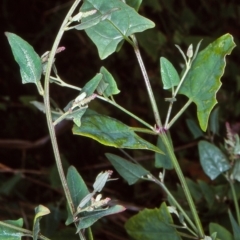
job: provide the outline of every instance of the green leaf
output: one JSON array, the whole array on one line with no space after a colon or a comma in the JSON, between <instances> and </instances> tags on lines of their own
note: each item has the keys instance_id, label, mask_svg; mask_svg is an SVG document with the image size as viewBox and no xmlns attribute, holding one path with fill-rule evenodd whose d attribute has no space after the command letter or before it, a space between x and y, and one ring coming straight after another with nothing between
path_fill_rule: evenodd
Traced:
<instances>
[{"instance_id":1,"label":"green leaf","mask_svg":"<svg viewBox=\"0 0 240 240\"><path fill-rule=\"evenodd\" d=\"M236 180L239 182L240 182L240 160L238 159L234 161L236 162L235 163L233 167L233 170L230 177L231 179Z\"/></svg>"},{"instance_id":2,"label":"green leaf","mask_svg":"<svg viewBox=\"0 0 240 240\"><path fill-rule=\"evenodd\" d=\"M97 88L99 84L103 77L103 74L99 73L97 74L90 80L85 84L81 91L81 93L85 92L87 96L88 97L94 93L94 92Z\"/></svg>"},{"instance_id":3,"label":"green leaf","mask_svg":"<svg viewBox=\"0 0 240 240\"><path fill-rule=\"evenodd\" d=\"M219 38L198 54L196 58L192 64L192 66L185 79L180 89L179 93L184 94L197 105L197 114L201 129L205 132L208 124L208 119L211 111L217 102L216 98L216 94L219 89L221 85L220 79L223 75L226 64L225 57L230 54L235 45L233 38L230 34L226 34Z\"/></svg>"},{"instance_id":4,"label":"green leaf","mask_svg":"<svg viewBox=\"0 0 240 240\"><path fill-rule=\"evenodd\" d=\"M128 126L117 120L107 116L101 115L95 112L88 109L85 114L82 118L82 123L81 127L74 126L72 130L74 134L89 137L99 142L104 145L119 148L140 149L144 149L162 153L160 149L136 135Z\"/></svg>"},{"instance_id":5,"label":"green leaf","mask_svg":"<svg viewBox=\"0 0 240 240\"><path fill-rule=\"evenodd\" d=\"M226 229L222 226L216 223L210 223L209 226L209 230L210 234L214 234L212 233L217 232L217 238L223 240L234 240L233 235Z\"/></svg>"},{"instance_id":6,"label":"green leaf","mask_svg":"<svg viewBox=\"0 0 240 240\"><path fill-rule=\"evenodd\" d=\"M74 111L66 117L68 118L66 119L73 119L73 121L79 128L81 125L81 119L85 112L86 112L87 108L87 107L83 108L80 108Z\"/></svg>"},{"instance_id":7,"label":"green leaf","mask_svg":"<svg viewBox=\"0 0 240 240\"><path fill-rule=\"evenodd\" d=\"M62 186L62 185L59 175L58 170L56 164L53 164L53 165L50 169L49 179L51 187L56 188L61 188ZM63 166L64 171L68 169L69 165L69 163L65 157L63 156L61 156L62 168Z\"/></svg>"},{"instance_id":8,"label":"green leaf","mask_svg":"<svg viewBox=\"0 0 240 240\"><path fill-rule=\"evenodd\" d=\"M1 194L8 195L13 191L14 191L16 185L22 178L21 174L16 174L11 177L6 181L2 184L1 183L0 192Z\"/></svg>"},{"instance_id":9,"label":"green leaf","mask_svg":"<svg viewBox=\"0 0 240 240\"><path fill-rule=\"evenodd\" d=\"M168 211L166 204L167 203L162 203L160 209L145 209L129 219L125 224L125 228L128 233L133 239L140 240L157 240L161 239L168 240L179 240L181 239L176 230L173 226L172 227L173 222L172 218Z\"/></svg>"},{"instance_id":10,"label":"green leaf","mask_svg":"<svg viewBox=\"0 0 240 240\"><path fill-rule=\"evenodd\" d=\"M118 94L120 91L117 87L117 85L112 75L111 74L105 67L101 67L100 72L101 73L102 73L103 77L103 81L106 83L104 84L108 84L106 88L103 92L103 94L106 98L107 97Z\"/></svg>"},{"instance_id":11,"label":"green leaf","mask_svg":"<svg viewBox=\"0 0 240 240\"><path fill-rule=\"evenodd\" d=\"M142 0L126 0L126 3L137 11L138 11L140 6L142 2Z\"/></svg>"},{"instance_id":12,"label":"green leaf","mask_svg":"<svg viewBox=\"0 0 240 240\"><path fill-rule=\"evenodd\" d=\"M46 113L45 107L44 103L36 101L31 101L30 103L39 110L44 113ZM58 110L51 109L51 113L53 121L54 121L59 118L62 114L62 112Z\"/></svg>"},{"instance_id":13,"label":"green leaf","mask_svg":"<svg viewBox=\"0 0 240 240\"><path fill-rule=\"evenodd\" d=\"M201 191L200 190L199 186L195 182L188 178L186 178L186 182L190 191L192 196L196 202L200 201L203 196Z\"/></svg>"},{"instance_id":14,"label":"green leaf","mask_svg":"<svg viewBox=\"0 0 240 240\"><path fill-rule=\"evenodd\" d=\"M219 107L218 107L216 108L212 111L212 112L210 116L210 120L209 127L210 131L214 134L218 134L219 132Z\"/></svg>"},{"instance_id":15,"label":"green leaf","mask_svg":"<svg viewBox=\"0 0 240 240\"><path fill-rule=\"evenodd\" d=\"M33 226L33 240L37 240L38 239L38 235L40 232L40 221L42 217L43 216L44 216L50 213L50 210L46 207L42 205L39 205L39 206L35 208L35 214Z\"/></svg>"},{"instance_id":16,"label":"green leaf","mask_svg":"<svg viewBox=\"0 0 240 240\"><path fill-rule=\"evenodd\" d=\"M108 153L105 154L105 155L114 167L117 172L127 181L129 185L131 185L138 181L143 176L145 176L150 172L144 168L140 165L130 162L116 155Z\"/></svg>"},{"instance_id":17,"label":"green leaf","mask_svg":"<svg viewBox=\"0 0 240 240\"><path fill-rule=\"evenodd\" d=\"M233 216L230 210L228 211L231 224L233 230L234 240L240 240L240 227Z\"/></svg>"},{"instance_id":18,"label":"green leaf","mask_svg":"<svg viewBox=\"0 0 240 240\"><path fill-rule=\"evenodd\" d=\"M194 139L204 136L203 132L202 131L198 126L195 121L194 121L191 119L186 119L186 122L188 127L192 134L194 138Z\"/></svg>"},{"instance_id":19,"label":"green leaf","mask_svg":"<svg viewBox=\"0 0 240 240\"><path fill-rule=\"evenodd\" d=\"M21 218L17 220L8 220L1 222L0 220L0 239L3 240L21 240L22 238L25 234L21 232L18 230L14 229L14 225L16 227L22 228L23 226L23 219ZM8 226L4 225L5 222ZM11 228L11 225L13 225L13 228Z\"/></svg>"},{"instance_id":20,"label":"green leaf","mask_svg":"<svg viewBox=\"0 0 240 240\"><path fill-rule=\"evenodd\" d=\"M139 44L146 52L152 59L153 57L154 62L158 59L161 51L165 44L166 44L167 40L166 36L160 31L159 30L154 28L155 29L150 29L145 32L139 33L136 34L137 39Z\"/></svg>"},{"instance_id":21,"label":"green leaf","mask_svg":"<svg viewBox=\"0 0 240 240\"><path fill-rule=\"evenodd\" d=\"M96 9L99 12L89 17L82 19L82 22L88 21L98 16L96 15L98 14L102 15L115 8L121 9L114 12L107 18L96 25L92 27L85 30L87 34L94 43L97 46L100 58L103 59L107 58L109 55L116 51L118 44L124 39L135 33L144 31L149 28L153 28L155 25L153 22L139 15L134 9L130 7L126 4L121 1L109 0L85 0L81 8L82 12L88 11Z\"/></svg>"},{"instance_id":22,"label":"green leaf","mask_svg":"<svg viewBox=\"0 0 240 240\"><path fill-rule=\"evenodd\" d=\"M164 89L168 89L173 88L173 87L178 85L180 81L179 75L178 74L176 70L170 61L163 57L161 57L160 60L160 69L162 80L164 87Z\"/></svg>"},{"instance_id":23,"label":"green leaf","mask_svg":"<svg viewBox=\"0 0 240 240\"><path fill-rule=\"evenodd\" d=\"M43 94L42 86L41 85L40 80L42 72L42 64L41 59L38 55L34 50L32 46L24 40L15 34L8 32L4 32L7 37L13 53L15 60L18 64L20 68L20 70L22 81L23 84L28 83L35 83L37 87L40 94Z\"/></svg>"},{"instance_id":24,"label":"green leaf","mask_svg":"<svg viewBox=\"0 0 240 240\"><path fill-rule=\"evenodd\" d=\"M100 210L101 211L94 211L86 213L84 217L80 217L79 220L80 220L78 225L77 228L77 232L78 232L82 229L88 228L89 227L95 223L96 221L105 216L111 215L114 214L121 212L125 210L125 207L124 207L120 205L115 205L115 206Z\"/></svg>"},{"instance_id":25,"label":"green leaf","mask_svg":"<svg viewBox=\"0 0 240 240\"><path fill-rule=\"evenodd\" d=\"M75 208L76 210L81 200L88 194L89 194L89 191L84 181L80 175L77 171L75 167L71 166L70 166L67 173L67 182L72 199ZM66 226L67 225L73 222L73 217L70 213L70 210L68 213L68 218L66 222Z\"/></svg>"},{"instance_id":26,"label":"green leaf","mask_svg":"<svg viewBox=\"0 0 240 240\"><path fill-rule=\"evenodd\" d=\"M170 170L174 168L173 167L171 159L167 153L167 150L163 142L159 136L157 142L157 147L162 150L165 154L163 154L155 153L155 164L154 164L156 168L161 168Z\"/></svg>"},{"instance_id":27,"label":"green leaf","mask_svg":"<svg viewBox=\"0 0 240 240\"><path fill-rule=\"evenodd\" d=\"M198 145L199 152L200 156L200 161L204 171L209 177L213 180L219 176L222 173L230 169L230 165L227 158L222 152L221 150L214 145L206 141L200 141Z\"/></svg>"},{"instance_id":28,"label":"green leaf","mask_svg":"<svg viewBox=\"0 0 240 240\"><path fill-rule=\"evenodd\" d=\"M201 190L202 194L202 196L206 199L208 206L209 209L213 209L212 208L215 201L215 196L214 189L209 185L205 182L204 181L198 180L198 184Z\"/></svg>"}]
</instances>

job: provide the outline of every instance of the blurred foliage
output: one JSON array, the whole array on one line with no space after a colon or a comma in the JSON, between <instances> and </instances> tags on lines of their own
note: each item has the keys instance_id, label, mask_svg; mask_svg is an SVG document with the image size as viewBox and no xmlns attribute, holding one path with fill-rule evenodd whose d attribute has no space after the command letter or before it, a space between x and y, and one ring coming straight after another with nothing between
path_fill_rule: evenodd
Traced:
<instances>
[{"instance_id":1,"label":"blurred foliage","mask_svg":"<svg viewBox=\"0 0 240 240\"><path fill-rule=\"evenodd\" d=\"M29 101L35 100L42 101L33 85L22 85L18 67L14 60L3 31L7 31L16 33L30 43L40 55L50 49L60 25L65 15L73 1L60 0L56 1L24 0L3 0L0 12L0 40L1 44L0 75L0 219L17 219L24 216L24 225L31 228L35 205L43 204L49 207L52 213L46 217L46 227L42 232L56 240L55 228L67 235L68 230L64 231L64 222L66 215L62 191L59 187L51 145L48 140L45 116L30 105ZM159 61L161 55L171 61L177 70L181 71L183 60L174 43L179 45L185 50L191 42L195 45L202 39L201 49L211 41L226 33L232 34L237 46L227 60L226 72L221 80L223 84L217 96L219 107L218 117L219 123L219 134L214 136L214 143L222 143L225 135L225 121L230 122L236 133L240 133L240 84L239 55L240 2L232 0L214 1L201 0L197 1L178 0L144 0L139 10L141 14L155 22L156 27L141 34L137 34L148 73L159 104L161 116L165 116L168 106L163 99L171 94L162 89L162 84L160 80ZM119 52L102 61L98 57L96 49L84 32L70 31L62 39L61 46L65 46L66 50L58 55L56 62L59 74L67 83L82 86L97 73L102 65L109 69L117 81L121 93L116 98L117 102L152 124L153 118L139 67L131 48L126 42ZM203 182L210 182L209 178L202 172L197 151L197 143L188 127L187 119L197 122L195 113L196 108L193 104L173 127L171 133L180 163L186 176L188 176L192 191L200 193L194 196L199 211L206 222L217 222L229 229L229 224L226 220L226 209L232 206L231 196L223 178L218 178L213 186L208 185L219 197L219 201L204 198L201 192L206 187ZM127 239L123 226L126 219L144 206L149 208L159 206L166 196L152 183L142 182L130 187L119 178L117 185L113 182L108 183L104 193L109 197L124 202L129 210L123 213L106 218L95 224L93 231L98 239ZM64 161L64 166L75 165L90 187L98 172L112 168L104 156L105 152L119 153L119 151L105 147L89 139L73 136L70 130L72 124L67 122L60 128L58 141ZM100 101L91 105L102 112L119 119L129 126L140 127L134 120ZM78 94L74 91L51 85L51 96L61 108ZM130 153L157 176L158 172L154 168L154 157L151 153L138 150ZM176 185L177 179L171 170L166 177L166 182L179 198L183 199L181 190ZM185 96L178 96L172 115L186 102ZM156 138L143 136L147 140L156 143ZM55 222L57 226L49 228L49 222ZM212 137L210 129L205 136ZM182 200L183 207L186 200ZM112 177L118 177L116 173Z\"/></svg>"}]
</instances>

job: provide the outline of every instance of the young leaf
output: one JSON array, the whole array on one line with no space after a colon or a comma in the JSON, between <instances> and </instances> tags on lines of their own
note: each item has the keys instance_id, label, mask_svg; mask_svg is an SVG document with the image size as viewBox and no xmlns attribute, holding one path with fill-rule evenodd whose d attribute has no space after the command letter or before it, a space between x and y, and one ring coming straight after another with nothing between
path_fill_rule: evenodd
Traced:
<instances>
[{"instance_id":1,"label":"young leaf","mask_svg":"<svg viewBox=\"0 0 240 240\"><path fill-rule=\"evenodd\" d=\"M102 172L98 174L93 185L94 191L99 192L101 192L106 183L111 176L112 172L112 171L109 170L109 171Z\"/></svg>"},{"instance_id":2,"label":"young leaf","mask_svg":"<svg viewBox=\"0 0 240 240\"><path fill-rule=\"evenodd\" d=\"M171 160L168 154L167 155L167 150L163 142L159 136L157 142L157 147L161 149L162 149L162 151L166 154L163 154L155 153L155 164L154 164L156 168L161 168L171 170L169 169L173 169L172 161Z\"/></svg>"},{"instance_id":3,"label":"young leaf","mask_svg":"<svg viewBox=\"0 0 240 240\"><path fill-rule=\"evenodd\" d=\"M153 22L139 15L134 9L130 7L126 4L121 1L109 0L85 0L81 8L82 13L83 12L96 9L98 13L83 19L82 18L82 22L88 21L97 16L96 15L99 14L103 15L112 9L116 8L120 10L114 12L107 18L96 25L89 28L85 30L87 34L98 48L99 55L101 59L105 59L111 54L116 51L118 45L123 39L128 37L134 33L141 32L149 28L153 28L155 26ZM121 19L121 21L118 20Z\"/></svg>"},{"instance_id":4,"label":"young leaf","mask_svg":"<svg viewBox=\"0 0 240 240\"><path fill-rule=\"evenodd\" d=\"M226 34L219 38L198 54L198 55L192 64L192 66L185 79L180 89L179 93L186 95L190 99L197 105L197 114L201 129L205 132L207 127L210 113L213 108L217 102L216 98L216 94L219 89L221 85L220 79L223 75L226 63L225 59L226 55L229 55L235 46L235 43L233 42L233 38L230 34Z\"/></svg>"},{"instance_id":5,"label":"young leaf","mask_svg":"<svg viewBox=\"0 0 240 240\"><path fill-rule=\"evenodd\" d=\"M7 37L13 53L14 57L20 68L20 70L22 81L23 84L28 83L35 83L37 87L40 94L43 94L41 85L40 80L42 72L42 64L41 59L38 55L34 50L32 46L24 40L15 34L8 32L4 32Z\"/></svg>"},{"instance_id":6,"label":"young leaf","mask_svg":"<svg viewBox=\"0 0 240 240\"><path fill-rule=\"evenodd\" d=\"M72 130L74 134L89 137L101 143L101 144L118 148L140 149L144 149L162 153L160 149L136 135L128 126L117 120L107 116L101 115L93 111L87 110L82 119L82 123L81 127L74 126Z\"/></svg>"},{"instance_id":7,"label":"young leaf","mask_svg":"<svg viewBox=\"0 0 240 240\"><path fill-rule=\"evenodd\" d=\"M165 202L164 201L161 205L160 209L145 209L129 219L125 224L125 228L128 233L133 239L140 240L157 240L161 239L168 240L180 240L181 238L178 234L175 227L172 226L173 222L172 218L168 210Z\"/></svg>"},{"instance_id":8,"label":"young leaf","mask_svg":"<svg viewBox=\"0 0 240 240\"><path fill-rule=\"evenodd\" d=\"M50 210L46 207L42 205L39 205L39 206L35 208L35 214L33 228L33 240L37 240L38 239L38 235L40 231L40 221L42 217L43 216L44 216L50 213Z\"/></svg>"},{"instance_id":9,"label":"young leaf","mask_svg":"<svg viewBox=\"0 0 240 240\"><path fill-rule=\"evenodd\" d=\"M169 89L173 87L178 85L180 81L179 75L178 74L176 70L170 61L163 57L161 57L160 60L160 69L162 80L164 87L164 89Z\"/></svg>"},{"instance_id":10,"label":"young leaf","mask_svg":"<svg viewBox=\"0 0 240 240\"><path fill-rule=\"evenodd\" d=\"M230 210L228 212L229 216L233 231L234 239L235 240L240 240L240 227L233 216Z\"/></svg>"},{"instance_id":11,"label":"young leaf","mask_svg":"<svg viewBox=\"0 0 240 240\"><path fill-rule=\"evenodd\" d=\"M92 95L97 88L100 82L103 77L104 76L100 73L97 73L99 74L95 74L97 75L95 76L85 84L81 91L81 92L85 92L87 96L87 97L91 95Z\"/></svg>"},{"instance_id":12,"label":"young leaf","mask_svg":"<svg viewBox=\"0 0 240 240\"><path fill-rule=\"evenodd\" d=\"M11 224L12 225L16 227L22 228L23 226L23 219L21 218L17 220L6 220L2 222L0 220L0 239L3 240L21 240L22 238L25 234L13 228L11 228ZM6 226L5 223L8 225L10 226Z\"/></svg>"},{"instance_id":13,"label":"young leaf","mask_svg":"<svg viewBox=\"0 0 240 240\"><path fill-rule=\"evenodd\" d=\"M73 121L79 128L81 125L81 119L85 112L86 112L87 108L88 107L83 107L85 108L81 108L74 111L66 117L68 118L66 119L73 119Z\"/></svg>"},{"instance_id":14,"label":"young leaf","mask_svg":"<svg viewBox=\"0 0 240 240\"><path fill-rule=\"evenodd\" d=\"M103 90L103 94L106 98L107 97L118 94L120 91L117 87L117 85L113 77L109 71L104 67L101 67L100 72L103 76L103 80L107 85L108 83L108 85L104 91Z\"/></svg>"},{"instance_id":15,"label":"young leaf","mask_svg":"<svg viewBox=\"0 0 240 240\"><path fill-rule=\"evenodd\" d=\"M127 181L129 185L131 185L138 181L142 176L145 176L150 172L144 168L140 165L130 162L116 155L108 153L105 154L105 155L114 167L119 174Z\"/></svg>"},{"instance_id":16,"label":"young leaf","mask_svg":"<svg viewBox=\"0 0 240 240\"><path fill-rule=\"evenodd\" d=\"M212 233L217 232L217 238L220 239L225 240L223 239L230 240L234 240L233 235L226 229L222 226L216 223L210 223L209 226L209 230L210 234L214 234Z\"/></svg>"},{"instance_id":17,"label":"young leaf","mask_svg":"<svg viewBox=\"0 0 240 240\"><path fill-rule=\"evenodd\" d=\"M222 173L230 169L230 165L227 158L222 152L221 150L214 145L206 141L200 141L198 145L200 160L202 167L205 173L213 180L219 176Z\"/></svg>"},{"instance_id":18,"label":"young leaf","mask_svg":"<svg viewBox=\"0 0 240 240\"><path fill-rule=\"evenodd\" d=\"M115 205L115 206L104 209L103 209L100 211L94 211L86 213L84 217L80 217L80 219L79 223L77 227L77 232L78 232L82 229L88 228L89 227L95 223L96 221L105 216L106 216L118 213L124 211L126 208L120 205Z\"/></svg>"}]
</instances>

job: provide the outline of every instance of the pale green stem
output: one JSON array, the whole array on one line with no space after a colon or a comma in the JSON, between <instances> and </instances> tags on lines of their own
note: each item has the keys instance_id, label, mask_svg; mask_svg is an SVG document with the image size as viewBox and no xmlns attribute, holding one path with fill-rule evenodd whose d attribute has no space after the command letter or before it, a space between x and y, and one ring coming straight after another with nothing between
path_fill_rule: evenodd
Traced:
<instances>
[{"instance_id":1,"label":"pale green stem","mask_svg":"<svg viewBox=\"0 0 240 240\"><path fill-rule=\"evenodd\" d=\"M174 93L173 98L175 98L183 82L184 82L185 78L191 67L191 65L188 61L188 64L186 66L186 70L183 75Z\"/></svg>"},{"instance_id":2,"label":"pale green stem","mask_svg":"<svg viewBox=\"0 0 240 240\"><path fill-rule=\"evenodd\" d=\"M46 115L48 127L53 149L57 167L61 181L64 191L68 204L72 216L75 211L74 205L71 197L70 193L64 173L61 160L57 142L55 131L52 121L50 105L49 94L49 83L50 75L55 54L58 47L60 41L64 33L64 28L74 11L77 7L81 0L76 0L73 4L66 16L63 22L57 35L50 53L47 66L45 78L44 91L44 100L46 111Z\"/></svg>"},{"instance_id":3,"label":"pale green stem","mask_svg":"<svg viewBox=\"0 0 240 240\"><path fill-rule=\"evenodd\" d=\"M162 126L162 125L158 109L154 95L152 89L147 72L146 71L145 66L142 59L138 45L136 37L133 34L131 37L133 41L134 45L133 44L135 54L136 54L137 59L142 72L142 73L146 86L149 97L153 111L156 123L158 128L161 128Z\"/></svg>"},{"instance_id":4,"label":"pale green stem","mask_svg":"<svg viewBox=\"0 0 240 240\"><path fill-rule=\"evenodd\" d=\"M68 111L63 114L53 122L53 126L55 126L67 117L68 114L69 116L69 111Z\"/></svg>"},{"instance_id":5,"label":"pale green stem","mask_svg":"<svg viewBox=\"0 0 240 240\"><path fill-rule=\"evenodd\" d=\"M186 104L182 107L178 113L177 113L166 127L166 129L169 129L175 122L182 114L192 102L192 101L193 100L189 99Z\"/></svg>"},{"instance_id":6,"label":"pale green stem","mask_svg":"<svg viewBox=\"0 0 240 240\"><path fill-rule=\"evenodd\" d=\"M11 224L3 222L4 221L0 221L0 226L3 226L17 231L24 234L26 236L31 236L31 237L33 236L33 232L29 230L15 226ZM38 236L39 239L46 240L50 240L50 239L40 234Z\"/></svg>"},{"instance_id":7,"label":"pale green stem","mask_svg":"<svg viewBox=\"0 0 240 240\"><path fill-rule=\"evenodd\" d=\"M185 211L177 201L175 198L168 189L163 182L159 181L158 179L151 175L150 181L152 177L153 180L152 181L159 185L164 191L166 193L173 203L182 214L183 214L184 218L189 224L195 232L195 233L193 232L189 229L190 232L195 235L197 231L197 229L192 221L186 213ZM150 179L145 179L148 180Z\"/></svg>"},{"instance_id":8,"label":"pale green stem","mask_svg":"<svg viewBox=\"0 0 240 240\"><path fill-rule=\"evenodd\" d=\"M229 179L229 184L230 184L233 197L233 199L234 203L237 216L238 225L240 225L240 214L238 202L235 189L234 185L231 179Z\"/></svg>"},{"instance_id":9,"label":"pale green stem","mask_svg":"<svg viewBox=\"0 0 240 240\"><path fill-rule=\"evenodd\" d=\"M191 67L191 63L190 62L186 62L186 70L183 75L175 91L173 92L172 99L176 98L176 96L181 86L185 79L185 78ZM168 124L172 109L173 105L173 101L171 101L169 106L166 119L164 126L165 129L169 129L171 125L178 119L176 119L175 119L173 123L170 125L171 124ZM181 117L179 116L185 111L179 111L180 115L175 115L177 116L177 118Z\"/></svg>"},{"instance_id":10,"label":"pale green stem","mask_svg":"<svg viewBox=\"0 0 240 240\"><path fill-rule=\"evenodd\" d=\"M138 121L147 127L154 131L155 130L154 127L153 127L149 124L143 120L127 110L121 106L116 103L115 101L111 101L110 99L105 98L98 95L97 98L107 102L118 108L124 112Z\"/></svg>"},{"instance_id":11,"label":"pale green stem","mask_svg":"<svg viewBox=\"0 0 240 240\"><path fill-rule=\"evenodd\" d=\"M50 76L50 79L54 79L53 80L54 83L63 87L67 87L75 90L81 91L81 88L75 86L70 84L68 84L63 81L59 78L57 78Z\"/></svg>"},{"instance_id":12,"label":"pale green stem","mask_svg":"<svg viewBox=\"0 0 240 240\"><path fill-rule=\"evenodd\" d=\"M182 172L173 150L172 146L166 134L164 132L159 135L163 142L166 148L173 165L176 172L180 181L181 185L185 195L190 209L197 229L198 230L197 233L200 238L204 238L204 233L201 222L198 215L195 205L192 198L188 187L185 179Z\"/></svg>"},{"instance_id":13,"label":"pale green stem","mask_svg":"<svg viewBox=\"0 0 240 240\"><path fill-rule=\"evenodd\" d=\"M130 127L130 129L134 131L135 132L139 132L148 134L157 135L156 131L151 130L143 128Z\"/></svg>"}]
</instances>

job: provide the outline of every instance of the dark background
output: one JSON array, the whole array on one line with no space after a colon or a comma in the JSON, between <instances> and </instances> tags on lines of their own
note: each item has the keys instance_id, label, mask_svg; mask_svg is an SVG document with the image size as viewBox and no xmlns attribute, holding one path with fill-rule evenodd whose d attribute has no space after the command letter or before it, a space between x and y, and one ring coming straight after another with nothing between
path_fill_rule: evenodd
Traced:
<instances>
[{"instance_id":1,"label":"dark background","mask_svg":"<svg viewBox=\"0 0 240 240\"><path fill-rule=\"evenodd\" d=\"M25 226L30 227L35 207L40 204L52 207L53 211L64 208L63 197L54 165L54 159L50 143L47 139L48 134L45 116L28 103L32 100L42 101L34 85L30 84L22 85L18 66L15 62L4 31L12 32L20 36L32 45L39 56L51 49L54 39L65 16L73 1L11 0L3 0L0 9L0 158L0 219L16 219L24 216ZM184 62L174 44L179 44L184 51L191 42L195 45L203 38L202 49L209 43L226 33L232 34L237 45L231 56L227 56L227 64L226 71L221 81L223 85L217 96L220 112L219 120L220 126L220 134L215 139L216 143L222 142L225 135L225 122L229 121L238 133L240 126L240 101L239 97L240 85L239 54L238 44L240 36L240 3L236 1L214 1L201 0L197 1L177 0L144 0L139 13L155 22L156 28L137 35L139 40L144 61L159 105L161 116L165 116L167 105L164 101L164 97L170 97L169 92L163 91L159 70L159 57L163 56L169 59L180 73L180 64ZM139 68L133 50L126 42L121 51L112 55L105 60L101 61L97 54L96 48L83 31L69 31L64 36L60 45L65 46L66 50L57 56L56 64L59 74L63 80L71 84L81 87L97 73L101 66L105 66L112 74L116 80L121 93L115 98L117 102L152 124L154 121ZM129 187L122 179L109 183L105 189L104 195L120 201L127 206L129 210L121 214L112 216L95 225L95 229L98 239L126 239L125 231L122 227L125 221L136 211L144 207L158 207L165 197L159 189L151 184L144 182ZM66 166L73 165L77 168L90 188L96 176L101 170L113 169L105 158L104 153L109 152L121 154L118 150L102 146L93 140L71 135L71 122L65 122L59 131L59 147ZM194 180L199 179L210 181L202 172L198 161L197 144L187 127L185 119L190 118L196 120L196 108L193 104L173 127L171 133L179 160L186 176ZM92 108L116 118L131 126L141 127L136 121L118 110L101 102L91 104ZM51 96L58 104L62 108L78 94L74 91L69 89L51 85ZM153 153L145 151L129 151L129 153L158 175L158 170L154 170ZM172 170L167 177L168 185L174 189L177 180ZM186 101L185 96L179 96L178 100L174 107L175 113ZM156 139L152 137L141 135L146 139L155 144ZM64 228L63 220L59 222L58 230ZM58 219L63 219L66 212L62 211L63 216ZM118 177L116 172L113 177Z\"/></svg>"}]
</instances>

